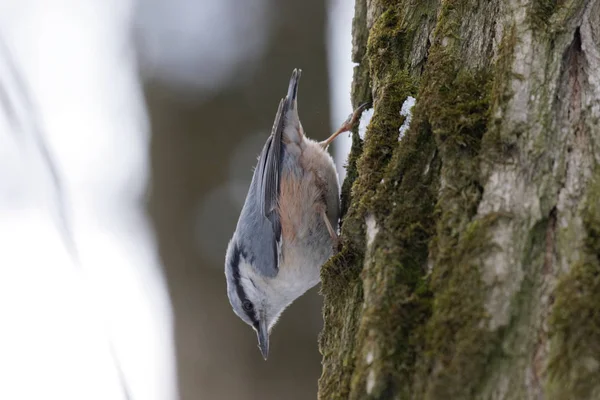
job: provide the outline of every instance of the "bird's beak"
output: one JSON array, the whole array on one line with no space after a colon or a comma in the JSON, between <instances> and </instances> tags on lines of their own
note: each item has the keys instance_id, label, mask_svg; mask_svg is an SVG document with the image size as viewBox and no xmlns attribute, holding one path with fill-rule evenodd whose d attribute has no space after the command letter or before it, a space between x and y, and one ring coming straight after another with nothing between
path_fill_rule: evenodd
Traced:
<instances>
[{"instance_id":1,"label":"bird's beak","mask_svg":"<svg viewBox=\"0 0 600 400\"><path fill-rule=\"evenodd\" d=\"M301 69L294 69L289 83L288 90L285 100L285 110L293 110L297 104L297 100L299 80L301 75Z\"/></svg>"},{"instance_id":2,"label":"bird's beak","mask_svg":"<svg viewBox=\"0 0 600 400\"><path fill-rule=\"evenodd\" d=\"M262 355L265 360L267 360L269 351L269 333L267 324L266 319L261 318L259 324L259 328L257 332L259 347Z\"/></svg>"}]
</instances>

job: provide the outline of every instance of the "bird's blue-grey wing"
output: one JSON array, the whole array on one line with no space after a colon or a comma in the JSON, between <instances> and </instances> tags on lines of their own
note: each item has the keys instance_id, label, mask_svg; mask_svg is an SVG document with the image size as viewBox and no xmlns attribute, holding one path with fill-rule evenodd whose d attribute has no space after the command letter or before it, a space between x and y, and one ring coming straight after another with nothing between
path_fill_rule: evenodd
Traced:
<instances>
[{"instance_id":1,"label":"bird's blue-grey wing","mask_svg":"<svg viewBox=\"0 0 600 400\"><path fill-rule=\"evenodd\" d=\"M252 203L253 217L248 220L251 225L247 227L250 234L246 239L255 251L257 259L253 264L258 268L263 275L273 276L277 274L281 257L282 233L279 212L279 198L283 156L285 149L283 142L284 125L287 112L295 106L298 82L300 75L300 70L294 70L291 78L286 97L281 100L275 118L271 133L262 150L257 167L254 174L252 187L247 200Z\"/></svg>"},{"instance_id":2,"label":"bird's blue-grey wing","mask_svg":"<svg viewBox=\"0 0 600 400\"><path fill-rule=\"evenodd\" d=\"M295 69L291 76L286 97L280 102L273 126L271 134L264 147L260 159L259 168L259 181L261 207L264 216L270 220L273 225L274 231L277 235L281 233L281 229L278 212L279 189L283 157L284 146L282 142L284 130L284 125L287 113L295 107L297 94L298 84L300 76L300 70Z\"/></svg>"},{"instance_id":3,"label":"bird's blue-grey wing","mask_svg":"<svg viewBox=\"0 0 600 400\"><path fill-rule=\"evenodd\" d=\"M278 193L279 178L278 173L279 169L272 166L278 159L272 152L276 151L273 140L276 135L272 133L266 140L253 173L252 181L236 229L236 240L240 243L239 247L245 249L245 258L264 276L274 277L278 274L281 237L281 228L280 221L276 206ZM274 131L281 119L276 117ZM281 112L283 99L279 108Z\"/></svg>"},{"instance_id":4,"label":"bird's blue-grey wing","mask_svg":"<svg viewBox=\"0 0 600 400\"><path fill-rule=\"evenodd\" d=\"M282 150L282 136L284 119L282 115L284 111L285 100L281 99L275 119L271 134L264 146L260 157L258 169L258 178L259 198L260 209L264 217L271 221L276 238L280 238L281 228L278 210L279 187L281 172Z\"/></svg>"},{"instance_id":5,"label":"bird's blue-grey wing","mask_svg":"<svg viewBox=\"0 0 600 400\"><path fill-rule=\"evenodd\" d=\"M257 197L254 201L257 208L253 225L248 230L252 236L246 239L252 243L252 247L256 250L256 259L253 265L265 276L274 277L278 272L281 253L281 226L278 208L279 184L281 173L283 117L284 99L280 103L271 134L263 147L255 173L256 184L254 193Z\"/></svg>"}]
</instances>

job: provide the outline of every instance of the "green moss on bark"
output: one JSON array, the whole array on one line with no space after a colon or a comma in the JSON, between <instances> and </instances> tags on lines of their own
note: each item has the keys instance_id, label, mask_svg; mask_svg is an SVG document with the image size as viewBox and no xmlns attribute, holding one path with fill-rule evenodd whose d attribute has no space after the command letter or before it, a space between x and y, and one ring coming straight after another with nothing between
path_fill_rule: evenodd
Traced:
<instances>
[{"instance_id":1,"label":"green moss on bark","mask_svg":"<svg viewBox=\"0 0 600 400\"><path fill-rule=\"evenodd\" d=\"M335 256L322 269L322 292L325 304L323 309L324 327L319 339L319 347L323 357L323 373L319 381L319 399L336 400L345 400L349 398L351 377L355 369L355 348L354 344L358 329L358 324L362 317L362 306L363 300L362 283L359 278L360 268L357 267L362 265L359 254L353 253L349 246L345 246L342 251Z\"/></svg>"},{"instance_id":2,"label":"green moss on bark","mask_svg":"<svg viewBox=\"0 0 600 400\"><path fill-rule=\"evenodd\" d=\"M369 80L374 98L374 112L363 145L355 135L351 163L356 160L356 169L349 172L353 188L348 192L348 184L344 184L343 195L353 200L344 219L342 231L343 248L340 254L324 266L322 274L326 325L321 338L321 348L324 353L324 371L320 381L320 398L337 399L389 398L390 393L404 392L408 396L408 386L421 336L415 334L428 318L431 300L425 275L428 243L435 230L433 219L439 180L439 160L435 156L435 141L425 122L407 134L399 145L399 128L405 120L399 111L407 96L416 94L417 83L414 76L409 73L407 59L413 45L414 31L408 24L415 21L405 18L400 2L383 2L378 5L383 11L370 31L365 60L355 71L353 93L355 105L365 100L365 79ZM381 232L373 244L373 253L367 250L365 220L368 214L375 219ZM355 320L340 320L334 313L355 305ZM364 265L360 279L355 280L356 265ZM340 343L341 337L350 333L354 336ZM336 348L344 348L345 354L334 353ZM351 380L346 374L353 370ZM353 272L341 271L349 267Z\"/></svg>"},{"instance_id":3,"label":"green moss on bark","mask_svg":"<svg viewBox=\"0 0 600 400\"><path fill-rule=\"evenodd\" d=\"M508 137L502 126L507 111L506 106L513 95L512 83L514 76L512 69L514 58L515 47L517 43L517 39L516 26L513 24L503 32L502 39L498 48L498 53L494 68L493 76L490 89L490 119L488 125L488 131L482 140L482 145L486 150L486 159L483 160L485 164L504 162L511 159L511 151L515 149L517 138L511 133Z\"/></svg>"},{"instance_id":4,"label":"green moss on bark","mask_svg":"<svg viewBox=\"0 0 600 400\"><path fill-rule=\"evenodd\" d=\"M501 217L494 215L482 220L474 220L456 237L445 236L438 256L432 279L432 289L435 294L434 313L427 327L427 342L424 373L419 379L423 384L426 399L463 399L474 398L483 382L489 362L500 338L500 332L492 332L487 329L488 316L485 310L486 288L481 279L479 259L491 249L487 233Z\"/></svg>"},{"instance_id":5,"label":"green moss on bark","mask_svg":"<svg viewBox=\"0 0 600 400\"><path fill-rule=\"evenodd\" d=\"M482 194L480 170L483 138L488 129L492 88L493 68L473 71L464 68L461 58L462 42L456 37L466 2L452 1L445 3L440 14L425 76L420 101L435 138L442 164L440 196L436 206L437 226L436 235L430 246L430 256L433 262L431 289L434 295L432 316L427 324L425 350L419 365L415 398L444 399L472 398L484 378L486 366L498 342L498 333L491 333L487 328L485 307L486 289L481 279L481 258L490 251L488 233L500 217L492 215L483 219L474 219Z\"/></svg>"},{"instance_id":6,"label":"green moss on bark","mask_svg":"<svg viewBox=\"0 0 600 400\"><path fill-rule=\"evenodd\" d=\"M352 201L352 186L358 177L357 162L359 156L362 152L363 143L356 129L352 134L352 146L346 166L346 177L341 188L341 215L343 219L347 212Z\"/></svg>"},{"instance_id":7,"label":"green moss on bark","mask_svg":"<svg viewBox=\"0 0 600 400\"><path fill-rule=\"evenodd\" d=\"M534 28L535 28L539 31L543 31L549 24L552 16L556 10L558 6L558 0L534 0L531 9L529 13L529 17Z\"/></svg>"},{"instance_id":8,"label":"green moss on bark","mask_svg":"<svg viewBox=\"0 0 600 400\"><path fill-rule=\"evenodd\" d=\"M430 314L431 306L431 296L426 275L428 244L435 231L434 212L438 190L440 163L436 155L434 139L426 124L416 123L401 141L370 204L369 211L377 224L378 234L371 246L371 252L362 274L365 296L365 303L358 340L361 346L352 383L353 398L386 399L393 392L401 398L410 398L412 377L417 355L423 345L423 327Z\"/></svg>"}]
</instances>

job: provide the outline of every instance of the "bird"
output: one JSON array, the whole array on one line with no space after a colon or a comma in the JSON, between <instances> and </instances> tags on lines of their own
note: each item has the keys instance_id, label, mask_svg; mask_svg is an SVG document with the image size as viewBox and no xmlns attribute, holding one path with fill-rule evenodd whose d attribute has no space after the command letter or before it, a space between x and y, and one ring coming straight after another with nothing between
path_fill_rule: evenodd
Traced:
<instances>
[{"instance_id":1,"label":"bird","mask_svg":"<svg viewBox=\"0 0 600 400\"><path fill-rule=\"evenodd\" d=\"M357 108L335 133L324 141L318 142L307 137L300 121L298 110L298 91L301 69L293 69L285 98L281 99L270 135L267 139L258 158L249 189L234 232L228 244L225 257L225 272L228 298L235 314L254 329L257 335L259 348L264 360L268 358L270 332L284 310L295 300L320 282L320 268L337 250L339 241L337 232L340 213L340 185L333 159L326 149L339 134L351 130L366 105Z\"/></svg>"}]
</instances>

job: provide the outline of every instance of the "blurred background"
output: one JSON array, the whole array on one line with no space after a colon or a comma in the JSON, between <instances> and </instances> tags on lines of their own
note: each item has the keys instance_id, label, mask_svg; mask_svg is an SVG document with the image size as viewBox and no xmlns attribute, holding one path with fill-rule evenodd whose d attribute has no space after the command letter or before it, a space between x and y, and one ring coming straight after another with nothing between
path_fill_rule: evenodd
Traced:
<instances>
[{"instance_id":1,"label":"blurred background","mask_svg":"<svg viewBox=\"0 0 600 400\"><path fill-rule=\"evenodd\" d=\"M223 269L225 248L237 222L256 160L271 128L279 100L284 96L292 68L303 68L299 99L300 117L309 136L324 140L350 113L352 0L308 0L299 2L267 0L0 0L0 399L188 400L193 399L315 399L321 368L316 340L322 324L319 292L316 288L293 304L273 331L269 361L262 360L254 332L234 315L227 299ZM350 143L345 134L332 146L341 180Z\"/></svg>"}]
</instances>

